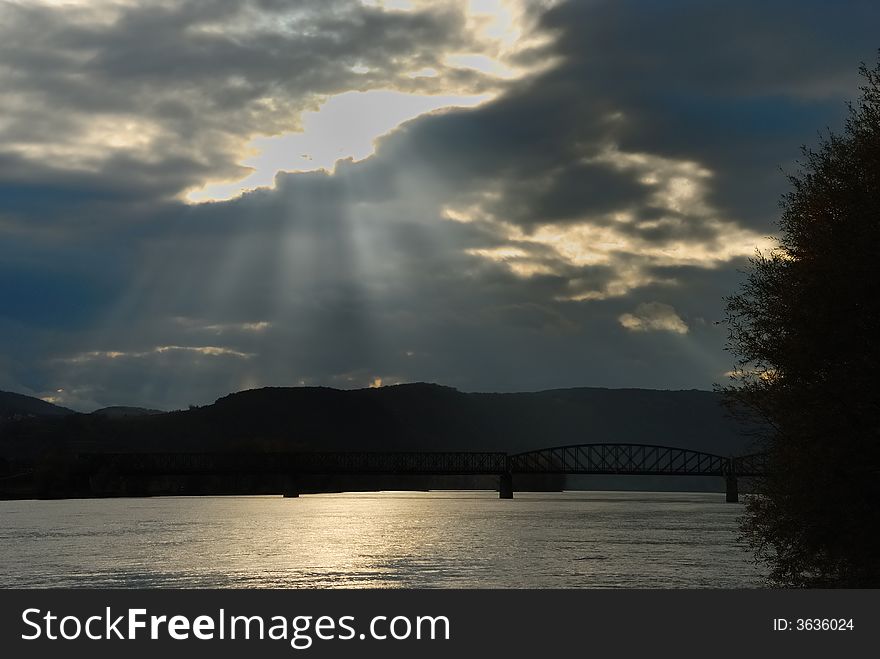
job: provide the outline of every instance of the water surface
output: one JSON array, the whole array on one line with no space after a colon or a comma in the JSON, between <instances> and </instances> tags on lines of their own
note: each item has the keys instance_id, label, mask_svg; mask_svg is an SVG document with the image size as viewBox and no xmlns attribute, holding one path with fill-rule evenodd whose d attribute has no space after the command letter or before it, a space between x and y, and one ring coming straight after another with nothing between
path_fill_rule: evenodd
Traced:
<instances>
[{"instance_id":1,"label":"water surface","mask_svg":"<svg viewBox=\"0 0 880 659\"><path fill-rule=\"evenodd\" d=\"M235 587L246 588L331 587L548 588L621 587L748 587L760 585L760 573L737 541L737 521L744 507L723 502L724 494L612 492L517 493L514 500L499 500L494 492L462 492L326 494L287 499L276 497L202 497L0 502L0 587Z\"/></svg>"}]
</instances>

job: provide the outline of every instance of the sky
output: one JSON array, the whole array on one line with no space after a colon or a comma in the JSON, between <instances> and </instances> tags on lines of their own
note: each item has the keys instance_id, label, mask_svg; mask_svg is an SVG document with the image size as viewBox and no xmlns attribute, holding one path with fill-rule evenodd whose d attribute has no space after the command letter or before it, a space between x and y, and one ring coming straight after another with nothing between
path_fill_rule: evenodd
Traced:
<instances>
[{"instance_id":1,"label":"sky","mask_svg":"<svg viewBox=\"0 0 880 659\"><path fill-rule=\"evenodd\" d=\"M880 4L873 1L825 1L466 0L0 0L0 387L82 410L117 404L173 409L210 402L228 392L263 386L365 387L429 380L467 391L521 391L580 386L708 389L725 380L736 359L725 350L724 297L735 292L755 250L771 248L779 202L804 144L815 144L820 130L841 128L848 100L858 96L858 63L877 61Z\"/></svg>"}]
</instances>

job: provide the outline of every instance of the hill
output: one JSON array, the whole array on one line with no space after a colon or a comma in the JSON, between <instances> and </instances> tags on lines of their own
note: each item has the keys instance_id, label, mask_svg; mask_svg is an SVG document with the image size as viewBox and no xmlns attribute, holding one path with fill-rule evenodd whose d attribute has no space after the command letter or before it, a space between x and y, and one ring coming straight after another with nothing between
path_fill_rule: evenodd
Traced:
<instances>
[{"instance_id":1,"label":"hill","mask_svg":"<svg viewBox=\"0 0 880 659\"><path fill-rule=\"evenodd\" d=\"M499 451L514 452L559 445L605 442L654 444L696 449L724 455L746 453L751 446L740 425L728 417L718 395L712 392L582 388L525 393L467 393L434 384L408 384L375 389L341 390L320 387L266 388L228 394L210 405L175 412L151 414L89 414L26 419L6 427L0 451L7 455L22 457L65 446L73 451L156 452L271 451L387 451Z\"/></svg>"},{"instance_id":2,"label":"hill","mask_svg":"<svg viewBox=\"0 0 880 659\"><path fill-rule=\"evenodd\" d=\"M557 445L598 442L626 442L670 445L721 453L740 452L748 442L740 426L728 417L718 395L712 392L582 388L525 393L466 393L433 384L408 384L375 389L341 390L322 388L267 388L241 392L218 399L215 404L188 412L196 424L216 427L218 435L286 440L307 448L330 450L371 449L422 450L489 450L518 451Z\"/></svg>"},{"instance_id":3,"label":"hill","mask_svg":"<svg viewBox=\"0 0 880 659\"><path fill-rule=\"evenodd\" d=\"M90 414L112 418L127 417L139 417L165 413L164 411L146 408L123 406L109 406L94 411Z\"/></svg>"},{"instance_id":4,"label":"hill","mask_svg":"<svg viewBox=\"0 0 880 659\"><path fill-rule=\"evenodd\" d=\"M0 391L0 419L6 418L42 416L49 417L76 414L72 410L46 402L38 398L11 392Z\"/></svg>"}]
</instances>

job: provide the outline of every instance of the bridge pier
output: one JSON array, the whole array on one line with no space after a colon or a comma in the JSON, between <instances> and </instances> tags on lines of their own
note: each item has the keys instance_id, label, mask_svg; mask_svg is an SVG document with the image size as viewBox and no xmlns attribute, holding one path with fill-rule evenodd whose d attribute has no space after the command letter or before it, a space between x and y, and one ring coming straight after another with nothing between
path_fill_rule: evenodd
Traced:
<instances>
[{"instance_id":1,"label":"bridge pier","mask_svg":"<svg viewBox=\"0 0 880 659\"><path fill-rule=\"evenodd\" d=\"M736 503L739 501L738 494L738 485L736 473L730 471L725 474L726 488L726 503Z\"/></svg>"},{"instance_id":2,"label":"bridge pier","mask_svg":"<svg viewBox=\"0 0 880 659\"><path fill-rule=\"evenodd\" d=\"M297 480L294 476L289 476L284 479L283 490L282 494L284 498L299 498L299 489Z\"/></svg>"},{"instance_id":3,"label":"bridge pier","mask_svg":"<svg viewBox=\"0 0 880 659\"><path fill-rule=\"evenodd\" d=\"M513 499L513 485L512 474L509 472L505 472L499 475L499 499Z\"/></svg>"}]
</instances>

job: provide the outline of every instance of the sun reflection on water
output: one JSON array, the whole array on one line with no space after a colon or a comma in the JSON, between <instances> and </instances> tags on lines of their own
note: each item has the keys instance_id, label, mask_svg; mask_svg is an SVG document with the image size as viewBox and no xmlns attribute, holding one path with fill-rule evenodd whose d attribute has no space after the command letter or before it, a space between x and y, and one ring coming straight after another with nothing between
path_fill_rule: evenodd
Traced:
<instances>
[{"instance_id":1,"label":"sun reflection on water","mask_svg":"<svg viewBox=\"0 0 880 659\"><path fill-rule=\"evenodd\" d=\"M723 495L698 493L619 493L599 492L519 493L513 501L500 501L495 492L402 492L314 495L291 499L276 497L226 497L0 502L6 525L0 532L0 587L245 587L249 588L548 587L740 587L757 585L760 575L736 542L736 521L742 507L722 503Z\"/></svg>"}]
</instances>

